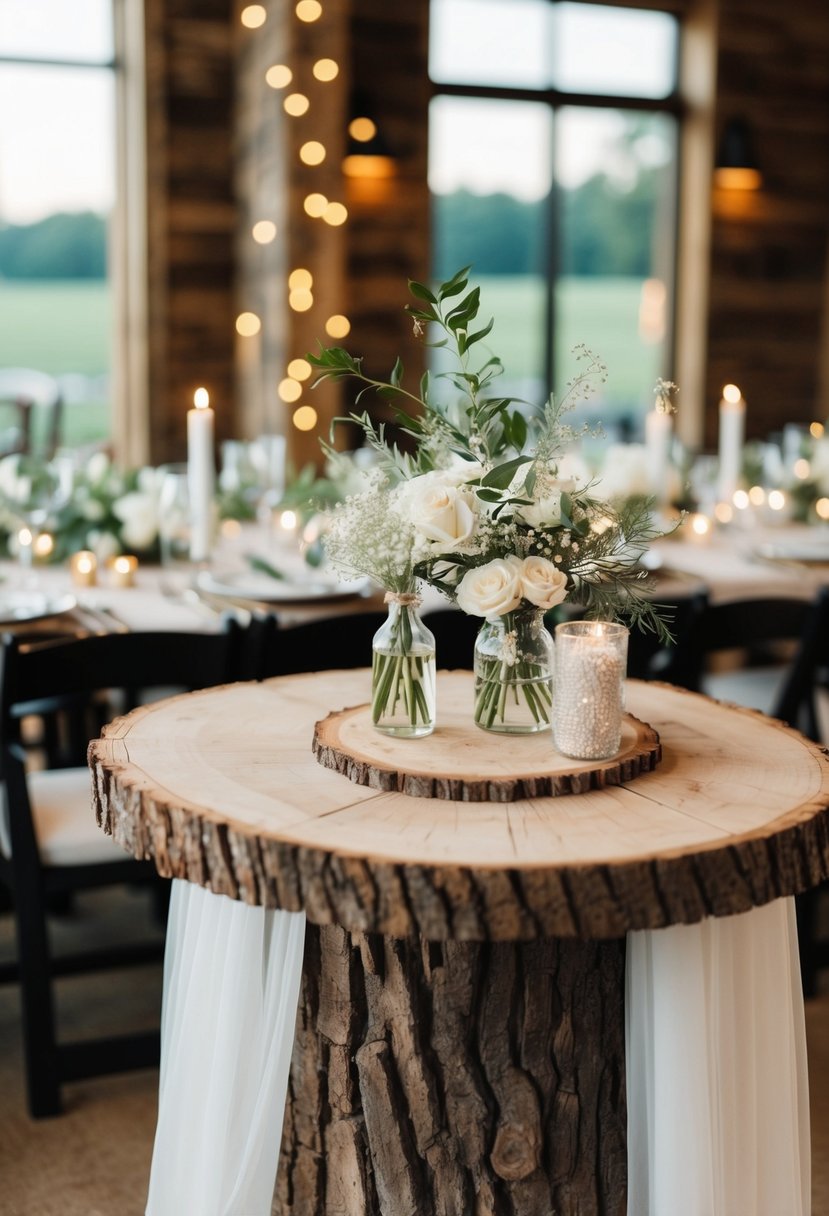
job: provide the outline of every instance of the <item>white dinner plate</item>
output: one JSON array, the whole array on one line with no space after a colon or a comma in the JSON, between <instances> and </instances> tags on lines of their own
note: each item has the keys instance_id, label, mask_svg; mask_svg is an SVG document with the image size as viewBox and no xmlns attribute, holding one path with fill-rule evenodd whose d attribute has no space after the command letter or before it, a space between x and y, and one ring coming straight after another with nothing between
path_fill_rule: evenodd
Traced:
<instances>
[{"instance_id":1,"label":"white dinner plate","mask_svg":"<svg viewBox=\"0 0 829 1216\"><path fill-rule=\"evenodd\" d=\"M0 589L0 626L31 622L65 614L73 610L78 604L72 595L66 594L57 596L35 591L13 591Z\"/></svg>"},{"instance_id":2,"label":"white dinner plate","mask_svg":"<svg viewBox=\"0 0 829 1216\"><path fill-rule=\"evenodd\" d=\"M810 543L806 541L785 543L769 543L759 546L756 551L758 555L765 560L770 561L791 562L810 565L829 565L829 537L821 541Z\"/></svg>"},{"instance_id":3,"label":"white dinner plate","mask_svg":"<svg viewBox=\"0 0 829 1216\"><path fill-rule=\"evenodd\" d=\"M342 581L329 574L309 570L308 574L292 574L281 580L257 571L204 572L198 576L198 586L208 594L251 600L264 603L285 603L346 598L365 593L369 586L369 580L365 578L354 580Z\"/></svg>"}]
</instances>

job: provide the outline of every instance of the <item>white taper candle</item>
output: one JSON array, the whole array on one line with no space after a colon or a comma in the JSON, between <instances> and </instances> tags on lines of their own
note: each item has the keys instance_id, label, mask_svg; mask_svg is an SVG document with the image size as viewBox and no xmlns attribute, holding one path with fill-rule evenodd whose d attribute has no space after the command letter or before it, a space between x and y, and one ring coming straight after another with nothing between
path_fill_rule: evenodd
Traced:
<instances>
[{"instance_id":1,"label":"white taper candle","mask_svg":"<svg viewBox=\"0 0 829 1216\"><path fill-rule=\"evenodd\" d=\"M194 395L194 407L188 411L187 420L188 480L191 526L190 557L193 562L207 561L210 555L215 472L214 453L214 411L210 408L207 390L199 388Z\"/></svg>"}]
</instances>

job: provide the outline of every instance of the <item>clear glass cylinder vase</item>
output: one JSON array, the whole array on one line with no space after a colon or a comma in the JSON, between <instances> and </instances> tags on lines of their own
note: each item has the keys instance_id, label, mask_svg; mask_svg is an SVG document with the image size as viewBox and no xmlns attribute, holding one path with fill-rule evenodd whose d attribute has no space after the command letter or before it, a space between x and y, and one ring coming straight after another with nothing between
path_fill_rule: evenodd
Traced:
<instances>
[{"instance_id":1,"label":"clear glass cylinder vase","mask_svg":"<svg viewBox=\"0 0 829 1216\"><path fill-rule=\"evenodd\" d=\"M372 691L372 719L374 727L380 732L399 737L422 737L434 731L436 711L435 678L435 637L423 623L418 612L419 598L404 596L388 599L388 617L373 638Z\"/></svg>"},{"instance_id":2,"label":"clear glass cylinder vase","mask_svg":"<svg viewBox=\"0 0 829 1216\"><path fill-rule=\"evenodd\" d=\"M484 622L477 635L474 654L475 696L474 714L476 725L486 730L509 734L527 734L549 729L551 720L553 644L551 636L544 624L543 609L533 608L517 610Z\"/></svg>"}]
</instances>

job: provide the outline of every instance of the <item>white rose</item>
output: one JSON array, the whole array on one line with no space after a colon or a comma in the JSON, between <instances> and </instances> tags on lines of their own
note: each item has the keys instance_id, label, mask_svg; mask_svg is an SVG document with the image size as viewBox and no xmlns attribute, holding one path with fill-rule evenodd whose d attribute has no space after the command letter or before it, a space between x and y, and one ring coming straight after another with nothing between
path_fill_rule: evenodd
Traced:
<instances>
[{"instance_id":1,"label":"white rose","mask_svg":"<svg viewBox=\"0 0 829 1216\"><path fill-rule=\"evenodd\" d=\"M521 519L532 528L555 527L562 523L561 506L562 489L554 489L537 501L529 505L521 507L518 513Z\"/></svg>"},{"instance_id":2,"label":"white rose","mask_svg":"<svg viewBox=\"0 0 829 1216\"><path fill-rule=\"evenodd\" d=\"M113 505L113 512L122 522L122 537L125 544L129 547L140 551L149 548L155 540L158 532L158 514L154 496L131 491Z\"/></svg>"},{"instance_id":3,"label":"white rose","mask_svg":"<svg viewBox=\"0 0 829 1216\"><path fill-rule=\"evenodd\" d=\"M116 536L110 532L101 532L97 530L91 530L87 536L87 545L95 553L99 563L104 563L110 558L121 552L121 547Z\"/></svg>"},{"instance_id":4,"label":"white rose","mask_svg":"<svg viewBox=\"0 0 829 1216\"><path fill-rule=\"evenodd\" d=\"M422 538L439 552L452 552L460 550L477 531L478 521L474 493L460 482L462 473L436 471L413 478L401 487L399 496L402 512Z\"/></svg>"},{"instance_id":5,"label":"white rose","mask_svg":"<svg viewBox=\"0 0 829 1216\"><path fill-rule=\"evenodd\" d=\"M87 463L86 470L86 475L91 484L98 484L105 478L110 466L110 461L108 456L104 451L99 451L91 455Z\"/></svg>"},{"instance_id":6,"label":"white rose","mask_svg":"<svg viewBox=\"0 0 829 1216\"><path fill-rule=\"evenodd\" d=\"M105 513L104 508L102 503L96 499L92 498L88 498L84 501L82 500L80 505L82 517L91 522L97 522L101 520Z\"/></svg>"},{"instance_id":7,"label":"white rose","mask_svg":"<svg viewBox=\"0 0 829 1216\"><path fill-rule=\"evenodd\" d=\"M543 557L531 556L524 559L520 568L520 578L523 597L538 607L547 610L562 602L567 596L567 577L554 563Z\"/></svg>"},{"instance_id":8,"label":"white rose","mask_svg":"<svg viewBox=\"0 0 829 1216\"><path fill-rule=\"evenodd\" d=\"M484 565L467 571L458 586L457 602L462 611L470 615L493 618L515 610L522 600L521 562L517 557L511 556L504 559L495 559Z\"/></svg>"}]
</instances>

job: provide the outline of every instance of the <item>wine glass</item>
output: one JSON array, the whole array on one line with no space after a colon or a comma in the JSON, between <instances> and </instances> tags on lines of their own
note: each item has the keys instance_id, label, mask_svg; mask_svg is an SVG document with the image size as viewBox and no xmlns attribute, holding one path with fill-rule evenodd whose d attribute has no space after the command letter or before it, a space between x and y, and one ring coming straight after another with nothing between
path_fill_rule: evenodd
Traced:
<instances>
[{"instance_id":1,"label":"wine glass","mask_svg":"<svg viewBox=\"0 0 829 1216\"><path fill-rule=\"evenodd\" d=\"M49 461L33 455L23 455L18 459L14 478L5 479L0 493L6 512L18 523L17 542L17 554L19 563L24 571L24 586L30 589L36 586L38 580L34 571L37 538L45 530L48 523L71 498L74 479L74 464L69 460L59 458Z\"/></svg>"}]
</instances>

